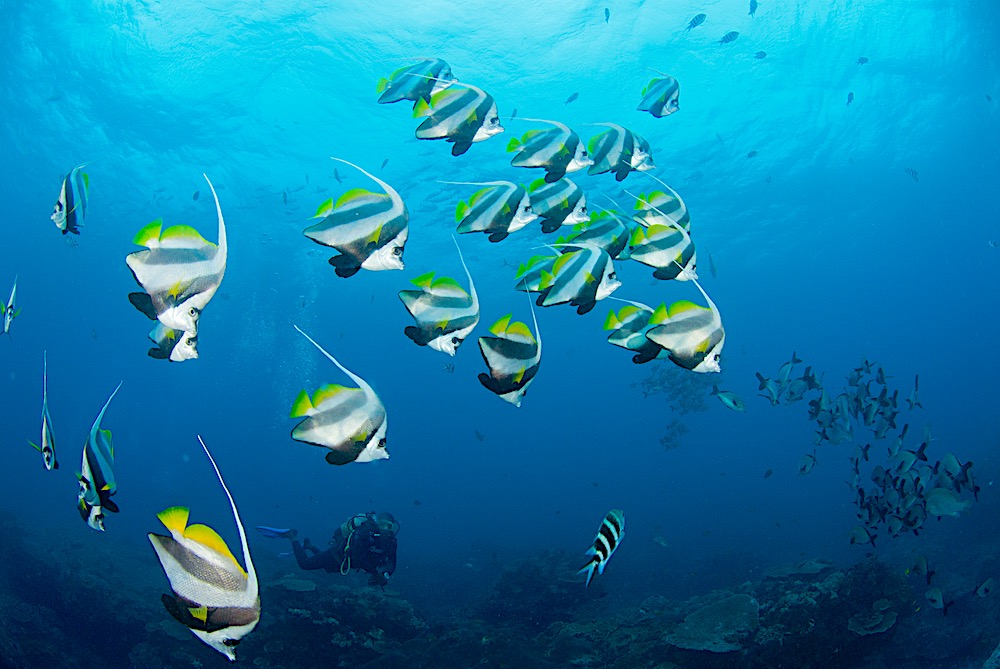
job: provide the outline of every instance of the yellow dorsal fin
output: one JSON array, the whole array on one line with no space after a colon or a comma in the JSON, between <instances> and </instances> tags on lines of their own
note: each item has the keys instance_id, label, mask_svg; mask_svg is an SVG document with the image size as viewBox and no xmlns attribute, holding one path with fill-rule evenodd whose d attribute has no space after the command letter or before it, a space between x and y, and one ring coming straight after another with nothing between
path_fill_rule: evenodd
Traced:
<instances>
[{"instance_id":1,"label":"yellow dorsal fin","mask_svg":"<svg viewBox=\"0 0 1000 669\"><path fill-rule=\"evenodd\" d=\"M621 319L619 319L614 310L610 310L607 316L603 325L603 330L612 330L617 329L621 327L622 323Z\"/></svg>"},{"instance_id":2,"label":"yellow dorsal fin","mask_svg":"<svg viewBox=\"0 0 1000 669\"><path fill-rule=\"evenodd\" d=\"M333 209L333 201L331 197L319 205L317 209L316 213L312 218L321 218L327 216Z\"/></svg>"},{"instance_id":3,"label":"yellow dorsal fin","mask_svg":"<svg viewBox=\"0 0 1000 669\"><path fill-rule=\"evenodd\" d=\"M176 225L162 230L159 241L161 246L172 248L199 248L209 245L214 246L200 234L197 230L190 226L184 225Z\"/></svg>"},{"instance_id":4,"label":"yellow dorsal fin","mask_svg":"<svg viewBox=\"0 0 1000 669\"><path fill-rule=\"evenodd\" d=\"M551 271L553 275L557 275L561 270L579 251L572 252L561 255L556 259L552 266Z\"/></svg>"},{"instance_id":5,"label":"yellow dorsal fin","mask_svg":"<svg viewBox=\"0 0 1000 669\"><path fill-rule=\"evenodd\" d=\"M166 509L158 513L157 517L172 534L176 533L183 535L186 528L189 516L189 507L174 506Z\"/></svg>"},{"instance_id":6,"label":"yellow dorsal fin","mask_svg":"<svg viewBox=\"0 0 1000 669\"><path fill-rule=\"evenodd\" d=\"M642 244L647 237L645 228L640 225L635 228L632 232L629 239L629 244L632 246L637 246Z\"/></svg>"},{"instance_id":7,"label":"yellow dorsal fin","mask_svg":"<svg viewBox=\"0 0 1000 669\"><path fill-rule=\"evenodd\" d=\"M448 277L440 277L432 282L429 291L435 295L445 297L468 297L468 293L455 279Z\"/></svg>"},{"instance_id":8,"label":"yellow dorsal fin","mask_svg":"<svg viewBox=\"0 0 1000 669\"><path fill-rule=\"evenodd\" d=\"M705 310L706 308L686 300L680 300L670 305L668 312L669 317L672 318L682 313L693 310Z\"/></svg>"},{"instance_id":9,"label":"yellow dorsal fin","mask_svg":"<svg viewBox=\"0 0 1000 669\"><path fill-rule=\"evenodd\" d=\"M290 418L298 418L309 415L315 408L311 401L310 397L307 391L303 389L301 390L293 403L290 413Z\"/></svg>"},{"instance_id":10,"label":"yellow dorsal fin","mask_svg":"<svg viewBox=\"0 0 1000 669\"><path fill-rule=\"evenodd\" d=\"M348 390L354 390L338 384L326 384L317 389L312 396L312 403L314 407L321 408L322 404L336 397L341 393Z\"/></svg>"},{"instance_id":11,"label":"yellow dorsal fin","mask_svg":"<svg viewBox=\"0 0 1000 669\"><path fill-rule=\"evenodd\" d=\"M185 537L210 549L233 562L245 576L245 573L228 547L225 542L215 530L203 524L195 524L188 527L184 533Z\"/></svg>"},{"instance_id":12,"label":"yellow dorsal fin","mask_svg":"<svg viewBox=\"0 0 1000 669\"><path fill-rule=\"evenodd\" d=\"M451 98L465 94L465 90L460 90L456 88L448 88L431 95L430 106L435 109L448 103Z\"/></svg>"},{"instance_id":13,"label":"yellow dorsal fin","mask_svg":"<svg viewBox=\"0 0 1000 669\"><path fill-rule=\"evenodd\" d=\"M133 239L133 244L154 248L158 246L162 225L162 218L158 218L143 227L136 235Z\"/></svg>"},{"instance_id":14,"label":"yellow dorsal fin","mask_svg":"<svg viewBox=\"0 0 1000 669\"><path fill-rule=\"evenodd\" d=\"M508 314L495 322L489 329L491 333L497 336L502 336L506 331L512 317L512 314Z\"/></svg>"},{"instance_id":15,"label":"yellow dorsal fin","mask_svg":"<svg viewBox=\"0 0 1000 669\"><path fill-rule=\"evenodd\" d=\"M359 199L373 197L389 197L385 195L377 193L361 188L355 188L349 190L340 196L335 203L334 208L339 208L343 206Z\"/></svg>"},{"instance_id":16,"label":"yellow dorsal fin","mask_svg":"<svg viewBox=\"0 0 1000 669\"><path fill-rule=\"evenodd\" d=\"M473 206L481 199L487 194L492 191L496 187L487 187L475 192L469 200L469 205Z\"/></svg>"},{"instance_id":17,"label":"yellow dorsal fin","mask_svg":"<svg viewBox=\"0 0 1000 669\"><path fill-rule=\"evenodd\" d=\"M650 319L650 323L659 325L665 323L669 320L669 313L665 303L661 303L654 311Z\"/></svg>"},{"instance_id":18,"label":"yellow dorsal fin","mask_svg":"<svg viewBox=\"0 0 1000 669\"><path fill-rule=\"evenodd\" d=\"M429 289L432 285L435 272L432 271L421 275L411 280L411 283L420 288Z\"/></svg>"},{"instance_id":19,"label":"yellow dorsal fin","mask_svg":"<svg viewBox=\"0 0 1000 669\"><path fill-rule=\"evenodd\" d=\"M506 334L508 338L517 341L521 341L525 343L534 343L535 339L532 333L526 324L522 322L514 322L509 325L506 330Z\"/></svg>"}]
</instances>

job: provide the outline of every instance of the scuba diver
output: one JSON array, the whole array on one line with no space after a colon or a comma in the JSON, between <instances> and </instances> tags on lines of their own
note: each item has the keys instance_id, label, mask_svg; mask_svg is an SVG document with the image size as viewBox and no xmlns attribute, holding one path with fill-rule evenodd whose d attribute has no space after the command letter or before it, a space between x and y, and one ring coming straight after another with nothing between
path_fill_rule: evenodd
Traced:
<instances>
[{"instance_id":1,"label":"scuba diver","mask_svg":"<svg viewBox=\"0 0 1000 669\"><path fill-rule=\"evenodd\" d=\"M345 576L352 568L369 574L369 585L385 586L396 567L397 534L399 530L399 524L389 512L378 513L370 512L353 516L336 529L330 542L330 548L324 551L312 544L307 537L301 544L297 539L297 530L258 526L257 530L268 538L286 538L291 540L294 554L299 567L304 570L324 569L328 572L338 571Z\"/></svg>"}]
</instances>

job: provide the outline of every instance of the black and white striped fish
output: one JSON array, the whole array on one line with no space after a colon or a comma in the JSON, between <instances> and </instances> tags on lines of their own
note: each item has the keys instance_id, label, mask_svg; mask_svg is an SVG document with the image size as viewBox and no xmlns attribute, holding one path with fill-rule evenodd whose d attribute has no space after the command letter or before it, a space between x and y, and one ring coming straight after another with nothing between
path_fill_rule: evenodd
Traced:
<instances>
[{"instance_id":1,"label":"black and white striped fish","mask_svg":"<svg viewBox=\"0 0 1000 669\"><path fill-rule=\"evenodd\" d=\"M519 120L551 124L553 128L542 130L529 130L520 139L512 138L508 144L507 152L517 151L510 164L515 167L542 168L547 172L543 180L548 183L554 183L570 172L578 171L593 164L593 160L588 155L586 147L576 132L560 122L541 119L523 118Z\"/></svg>"},{"instance_id":2,"label":"black and white striped fish","mask_svg":"<svg viewBox=\"0 0 1000 669\"><path fill-rule=\"evenodd\" d=\"M588 144L589 153L594 162L588 170L588 174L595 175L610 172L614 173L617 181L621 181L632 171L647 171L655 167L648 142L633 132L619 125L608 123L598 123L597 125L605 126L609 129L593 137Z\"/></svg>"},{"instance_id":3,"label":"black and white striped fish","mask_svg":"<svg viewBox=\"0 0 1000 669\"><path fill-rule=\"evenodd\" d=\"M323 385L310 396L305 390L301 391L294 402L290 414L292 418L306 418L292 430L291 436L295 440L329 449L325 459L332 465L342 465L354 462L365 462L388 458L390 454L386 450L387 414L383 403L366 381L344 367L331 355L296 325L295 328L332 362L360 386L355 389L333 384Z\"/></svg>"},{"instance_id":4,"label":"black and white striped fish","mask_svg":"<svg viewBox=\"0 0 1000 669\"><path fill-rule=\"evenodd\" d=\"M637 111L646 111L658 119L672 114L679 110L679 84L673 76L666 76L662 78L653 78L642 90L642 99L637 107Z\"/></svg>"},{"instance_id":5,"label":"black and white striped fish","mask_svg":"<svg viewBox=\"0 0 1000 669\"><path fill-rule=\"evenodd\" d=\"M148 356L155 359L164 359L174 362L182 362L186 360L198 358L197 335L182 331L169 328L162 323L157 321L147 337L157 346L146 351Z\"/></svg>"},{"instance_id":6,"label":"black and white striped fish","mask_svg":"<svg viewBox=\"0 0 1000 669\"><path fill-rule=\"evenodd\" d=\"M645 228L655 224L666 225L673 225L680 227L689 232L691 224L688 208L679 194L660 180L653 177L663 185L666 191L655 190L647 194L639 194L634 208L639 211L634 216L634 220Z\"/></svg>"},{"instance_id":7,"label":"black and white striped fish","mask_svg":"<svg viewBox=\"0 0 1000 669\"><path fill-rule=\"evenodd\" d=\"M227 242L225 224L215 189L205 175L215 200L218 222L218 245L208 242L193 227L183 225L162 229L162 220L158 219L143 228L132 241L147 248L126 256L126 263L145 293L133 293L128 296L133 304L148 316L153 316L169 328L197 334L200 315L218 289L224 276L227 260Z\"/></svg>"},{"instance_id":8,"label":"black and white striped fish","mask_svg":"<svg viewBox=\"0 0 1000 669\"><path fill-rule=\"evenodd\" d=\"M720 360L725 341L725 332L718 309L696 280L692 281L708 303L707 307L687 301L679 301L672 304L667 310L666 321L649 330L646 336L652 341L667 350L671 361L684 368L698 373L721 372Z\"/></svg>"},{"instance_id":9,"label":"black and white striped fish","mask_svg":"<svg viewBox=\"0 0 1000 669\"><path fill-rule=\"evenodd\" d=\"M696 269L696 252L694 244L687 232L680 227L655 224L647 228L635 227L629 240L628 258L654 268L653 276L658 279L685 281L697 278Z\"/></svg>"},{"instance_id":10,"label":"black and white striped fish","mask_svg":"<svg viewBox=\"0 0 1000 669\"><path fill-rule=\"evenodd\" d=\"M420 290L400 290L399 297L416 322L416 326L407 326L403 332L419 346L427 346L452 356L479 322L480 314L479 302L474 283L459 248L459 255L469 281L469 293L450 277L434 278L434 271L411 280Z\"/></svg>"},{"instance_id":11,"label":"black and white striped fish","mask_svg":"<svg viewBox=\"0 0 1000 669\"><path fill-rule=\"evenodd\" d=\"M428 102L434 94L447 88L458 79L453 76L450 66L443 59L429 58L412 65L401 67L385 78L378 80L377 92L381 94L377 102L381 104L394 103L403 100L410 100L416 104L420 99Z\"/></svg>"},{"instance_id":12,"label":"black and white striped fish","mask_svg":"<svg viewBox=\"0 0 1000 669\"><path fill-rule=\"evenodd\" d=\"M457 229L459 233L467 233L482 232L488 235L491 242L500 242L511 233L520 229L537 218L531 207L531 200L525 188L508 181L496 181L494 182L443 182L454 185L486 186L472 195L468 202L459 201L456 211L456 219L459 223Z\"/></svg>"},{"instance_id":13,"label":"black and white striped fish","mask_svg":"<svg viewBox=\"0 0 1000 669\"><path fill-rule=\"evenodd\" d=\"M87 207L89 188L89 175L81 171L86 165L81 165L73 168L63 180L59 196L54 206L54 210L50 218L61 231L63 235L70 233L77 235L81 234L79 228L83 226Z\"/></svg>"},{"instance_id":14,"label":"black and white striped fish","mask_svg":"<svg viewBox=\"0 0 1000 669\"><path fill-rule=\"evenodd\" d=\"M529 184L528 189L532 210L541 220L543 233L550 233L564 225L569 226L589 220L586 197L582 189L569 179L565 178L549 184L543 179L539 179Z\"/></svg>"},{"instance_id":15,"label":"black and white striped fish","mask_svg":"<svg viewBox=\"0 0 1000 669\"><path fill-rule=\"evenodd\" d=\"M8 334L10 337L10 330L13 320L20 314L20 310L16 305L18 276L15 276L15 280L8 300L5 306L1 301L0 304L0 316L3 316L0 320L0 334Z\"/></svg>"},{"instance_id":16,"label":"black and white striped fish","mask_svg":"<svg viewBox=\"0 0 1000 669\"><path fill-rule=\"evenodd\" d=\"M604 329L612 331L608 337L608 342L616 346L635 352L631 362L638 364L642 364L657 358L667 357L667 352L659 345L648 339L647 334L651 329L665 322L666 306L655 309L641 303L622 300L613 297L609 299L626 302L618 311L610 310L604 324Z\"/></svg>"},{"instance_id":17,"label":"black and white striped fish","mask_svg":"<svg viewBox=\"0 0 1000 669\"><path fill-rule=\"evenodd\" d=\"M543 271L550 271L554 262L558 259L559 255L537 255L532 257L525 263L520 263L515 277L517 281L514 289L524 292L539 292L540 288L539 285L541 281Z\"/></svg>"},{"instance_id":18,"label":"black and white striped fish","mask_svg":"<svg viewBox=\"0 0 1000 669\"><path fill-rule=\"evenodd\" d=\"M45 469L50 471L59 467L56 457L54 432L52 426L52 422L48 406L47 395L47 352L43 352L43 403L41 415L41 427L40 444L35 444L29 440L29 444L41 453Z\"/></svg>"},{"instance_id":19,"label":"black and white striped fish","mask_svg":"<svg viewBox=\"0 0 1000 669\"><path fill-rule=\"evenodd\" d=\"M532 315L535 332L534 337L524 322L511 322L512 314L506 315L491 326L490 331L493 336L481 336L478 341L483 358L490 373L480 373L478 377L482 385L502 399L519 407L528 387L534 379L539 369L542 350L542 344L536 316L532 308Z\"/></svg>"},{"instance_id":20,"label":"black and white striped fish","mask_svg":"<svg viewBox=\"0 0 1000 669\"><path fill-rule=\"evenodd\" d=\"M606 210L599 212L592 213L588 221L574 226L571 233L556 240L556 244L565 244L572 248L575 244L596 246L603 249L614 259L618 259L627 246L631 235L631 229L615 212Z\"/></svg>"},{"instance_id":21,"label":"black and white striped fish","mask_svg":"<svg viewBox=\"0 0 1000 669\"><path fill-rule=\"evenodd\" d=\"M102 428L102 422L107 409L123 383L119 383L106 402L92 426L84 447L80 471L77 475L79 483L78 502L77 506L81 516L91 528L101 532L105 531L104 520L104 509L116 514L119 510L117 504L110 499L117 491L117 483L115 471L115 454L111 432Z\"/></svg>"},{"instance_id":22,"label":"black and white striped fish","mask_svg":"<svg viewBox=\"0 0 1000 669\"><path fill-rule=\"evenodd\" d=\"M539 296L536 301L536 305L545 307L566 303L577 307L577 313L583 315L591 311L597 302L607 297L620 286L611 256L601 248L587 245L582 248L565 253L557 257L548 270L542 270L538 287Z\"/></svg>"},{"instance_id":23,"label":"black and white striped fish","mask_svg":"<svg viewBox=\"0 0 1000 669\"><path fill-rule=\"evenodd\" d=\"M171 534L167 536L151 533L147 535L169 582L172 593L161 595L161 602L173 618L190 629L195 636L232 661L236 661L236 649L241 640L255 628L260 618L259 582L249 550L245 532L235 503L212 456L199 435L199 441L209 458L231 506L239 534L246 571L242 567L219 534L205 524L188 525L189 511L187 507L172 506L156 515Z\"/></svg>"},{"instance_id":24,"label":"black and white striped fish","mask_svg":"<svg viewBox=\"0 0 1000 669\"><path fill-rule=\"evenodd\" d=\"M359 188L348 190L334 202L331 198L320 205L314 218L323 218L320 222L305 229L303 234L319 244L333 248L340 253L328 259L339 277L354 276L361 269L375 271L404 269L403 254L408 235L409 212L399 194L386 183L353 163L337 158L332 159L355 168L377 183L386 192L378 193Z\"/></svg>"},{"instance_id":25,"label":"black and white striped fish","mask_svg":"<svg viewBox=\"0 0 1000 669\"><path fill-rule=\"evenodd\" d=\"M432 95L429 103L423 100L418 100L413 112L415 117L426 117L414 133L418 139L444 139L453 144L452 155L456 156L464 154L474 142L480 142L504 131L499 119L495 99L481 89L471 85L454 81L451 86Z\"/></svg>"},{"instance_id":26,"label":"black and white striped fish","mask_svg":"<svg viewBox=\"0 0 1000 669\"><path fill-rule=\"evenodd\" d=\"M624 536L625 526L624 512L619 509L612 509L607 514L596 536L593 544L586 553L590 558L586 565L577 572L578 575L586 575L586 587L591 581L595 572L602 574L608 561L616 550Z\"/></svg>"}]
</instances>

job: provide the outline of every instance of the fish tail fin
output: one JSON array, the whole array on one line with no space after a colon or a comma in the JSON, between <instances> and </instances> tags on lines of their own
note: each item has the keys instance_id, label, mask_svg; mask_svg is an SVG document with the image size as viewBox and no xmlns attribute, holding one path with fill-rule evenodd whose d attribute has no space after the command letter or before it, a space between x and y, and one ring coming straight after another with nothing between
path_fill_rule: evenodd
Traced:
<instances>
[{"instance_id":1,"label":"fish tail fin","mask_svg":"<svg viewBox=\"0 0 1000 669\"><path fill-rule=\"evenodd\" d=\"M591 561L576 573L577 576L586 575L585 587L589 587L591 581L597 567L597 561Z\"/></svg>"},{"instance_id":2,"label":"fish tail fin","mask_svg":"<svg viewBox=\"0 0 1000 669\"><path fill-rule=\"evenodd\" d=\"M719 394L719 390L718 386L713 384L712 390L710 392L710 396L718 396Z\"/></svg>"}]
</instances>

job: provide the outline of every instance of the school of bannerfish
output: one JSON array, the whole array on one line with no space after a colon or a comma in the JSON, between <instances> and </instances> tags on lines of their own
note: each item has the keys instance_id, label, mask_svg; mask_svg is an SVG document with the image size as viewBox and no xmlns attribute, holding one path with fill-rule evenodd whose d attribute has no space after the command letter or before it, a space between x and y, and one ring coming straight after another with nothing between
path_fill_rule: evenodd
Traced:
<instances>
[{"instance_id":1,"label":"school of bannerfish","mask_svg":"<svg viewBox=\"0 0 1000 669\"><path fill-rule=\"evenodd\" d=\"M542 308L567 303L584 315L606 298L623 303L604 320L609 343L632 352L636 365L661 357L695 373L719 372L725 337L720 311L698 281L697 258L688 208L679 194L655 176L647 192L623 191L634 200L635 215L624 214L616 201L589 213L586 193L565 175L585 169L589 175L610 174L620 183L632 173L654 170L652 146L636 132L616 123L594 122L601 130L587 142L558 120L519 117L519 121L539 125L507 143L513 167L544 170L544 176L524 186L505 180L485 182L440 182L456 189L457 234L483 233L496 243L537 220L543 233L563 232L546 246L550 252L529 258L516 269L514 289L537 295L534 304ZM257 579L238 510L207 447L201 442L231 503L241 540L245 570L216 532L204 525L187 525L188 508L173 506L157 515L171 536L148 534L172 589L161 598L167 611L208 645L235 661L238 642L256 626L261 607ZM152 322L150 357L178 363L197 358L201 316L222 283L229 254L222 206L210 178L205 175L217 212L217 243L209 242L193 227L154 221L137 232L132 242L142 247L124 259L141 290L128 294L129 301ZM339 277L348 278L360 271L402 270L405 245L409 237L409 213L401 195L388 184L354 163L334 156L333 160L359 171L378 186L378 190L352 188L320 204L304 236L336 252L328 261ZM418 140L446 140L455 156L504 131L494 98L478 87L457 80L445 60L431 58L403 67L378 82L378 103L412 102ZM299 332L358 386L327 384L310 393L303 389L292 403L290 418L302 419L291 432L292 439L327 449L327 462L337 465L386 459L388 412L373 388L296 326ZM455 241L469 287L433 271L419 275L398 296L415 321L403 333L415 343L452 356L480 322L480 306L474 280ZM533 329L507 315L497 320L477 342L488 371L478 374L480 384L503 400L519 407L541 364L542 338L530 301ZM113 438L101 423L121 383L96 417L85 444L79 479L78 508L83 519L95 530L105 531L105 511L117 512ZM705 304L684 300L652 306L611 296L621 285L614 264L630 260L648 266L657 280L694 283ZM79 235L86 215L91 180L81 164L64 177L51 219L62 234ZM604 521L581 572L588 586L595 572L600 574L624 535L624 512L612 508ZM660 119L679 111L679 84L672 76L654 77L643 89L637 109ZM58 468L49 406L47 360L44 366L42 424L39 449L46 470ZM969 468L950 457L933 472L956 490L972 486ZM0 305L3 334L9 334L18 309L16 278L8 300ZM877 501L858 490L867 526L884 518ZM742 401L732 392L713 390L729 407L743 411ZM860 526L851 541L875 541L868 529ZM704 23L704 13L692 18L688 31ZM893 530L913 528L905 516ZM953 508L951 497L937 501L940 508ZM875 481L886 486L900 470ZM734 41L739 33L728 32L719 43Z\"/></svg>"}]
</instances>

